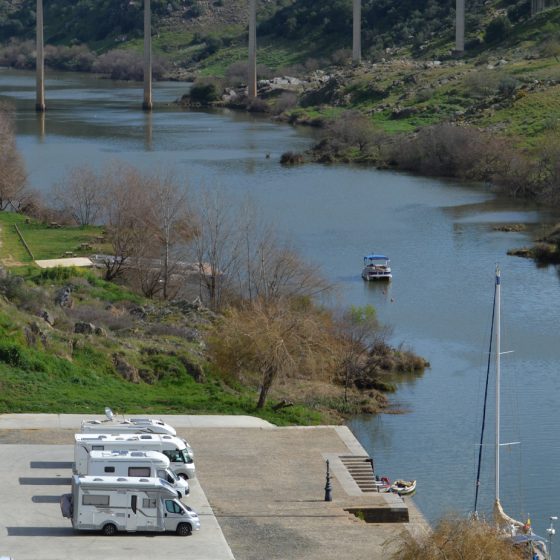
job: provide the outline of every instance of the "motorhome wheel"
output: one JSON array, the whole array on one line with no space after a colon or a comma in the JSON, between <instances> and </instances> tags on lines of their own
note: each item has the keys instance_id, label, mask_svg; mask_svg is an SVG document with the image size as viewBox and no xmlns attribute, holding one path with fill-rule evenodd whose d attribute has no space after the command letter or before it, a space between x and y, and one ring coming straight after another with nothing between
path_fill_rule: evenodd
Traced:
<instances>
[{"instance_id":1,"label":"motorhome wheel","mask_svg":"<svg viewBox=\"0 0 560 560\"><path fill-rule=\"evenodd\" d=\"M182 536L187 536L191 535L192 531L191 525L187 523L180 523L177 527L176 531L177 535Z\"/></svg>"},{"instance_id":2,"label":"motorhome wheel","mask_svg":"<svg viewBox=\"0 0 560 560\"><path fill-rule=\"evenodd\" d=\"M117 528L114 524L110 523L104 525L102 531L105 536L112 536L116 534L117 532Z\"/></svg>"}]
</instances>

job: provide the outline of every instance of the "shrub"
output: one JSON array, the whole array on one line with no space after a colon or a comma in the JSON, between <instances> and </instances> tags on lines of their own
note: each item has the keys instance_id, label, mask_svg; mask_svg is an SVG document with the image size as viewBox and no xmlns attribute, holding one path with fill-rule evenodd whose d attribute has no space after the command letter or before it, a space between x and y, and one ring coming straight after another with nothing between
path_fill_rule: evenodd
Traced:
<instances>
[{"instance_id":1,"label":"shrub","mask_svg":"<svg viewBox=\"0 0 560 560\"><path fill-rule=\"evenodd\" d=\"M435 92L434 89L430 88L421 88L416 94L416 101L420 103L423 102L427 101L433 97Z\"/></svg>"},{"instance_id":2,"label":"shrub","mask_svg":"<svg viewBox=\"0 0 560 560\"><path fill-rule=\"evenodd\" d=\"M92 71L109 75L111 79L120 80L131 80L142 81L144 73L144 63L142 54L132 51L116 49L103 54L99 57L92 66ZM159 59L154 58L152 66L152 75L154 79L161 79L165 71L165 64Z\"/></svg>"},{"instance_id":3,"label":"shrub","mask_svg":"<svg viewBox=\"0 0 560 560\"><path fill-rule=\"evenodd\" d=\"M481 98L495 94L498 89L500 77L495 71L489 70L479 70L470 73L464 78L463 83L466 94L472 97Z\"/></svg>"},{"instance_id":4,"label":"shrub","mask_svg":"<svg viewBox=\"0 0 560 560\"><path fill-rule=\"evenodd\" d=\"M302 154L290 151L289 151L282 154L280 160L281 164L286 166L291 165L296 165L304 163L304 158Z\"/></svg>"},{"instance_id":5,"label":"shrub","mask_svg":"<svg viewBox=\"0 0 560 560\"><path fill-rule=\"evenodd\" d=\"M246 61L239 61L231 64L225 71L225 85L232 87L237 87L247 83L248 77L248 65Z\"/></svg>"},{"instance_id":6,"label":"shrub","mask_svg":"<svg viewBox=\"0 0 560 560\"><path fill-rule=\"evenodd\" d=\"M506 97L511 97L515 92L519 84L518 80L512 76L504 76L500 81L498 85L498 90L500 94Z\"/></svg>"},{"instance_id":7,"label":"shrub","mask_svg":"<svg viewBox=\"0 0 560 560\"><path fill-rule=\"evenodd\" d=\"M8 273L4 278L0 278L0 294L1 294L11 301L17 300L21 301L25 296L26 290L23 279L21 277L12 275Z\"/></svg>"},{"instance_id":8,"label":"shrub","mask_svg":"<svg viewBox=\"0 0 560 560\"><path fill-rule=\"evenodd\" d=\"M216 82L206 81L197 81L192 87L189 94L190 101L194 103L198 103L202 105L212 104L220 99L220 94Z\"/></svg>"},{"instance_id":9,"label":"shrub","mask_svg":"<svg viewBox=\"0 0 560 560\"><path fill-rule=\"evenodd\" d=\"M485 30L485 42L490 43L502 41L511 33L512 26L510 21L508 17L504 15L493 19L487 26Z\"/></svg>"},{"instance_id":10,"label":"shrub","mask_svg":"<svg viewBox=\"0 0 560 560\"><path fill-rule=\"evenodd\" d=\"M280 114L297 106L298 98L297 94L290 92L283 92L275 101L273 107L273 112L276 114Z\"/></svg>"},{"instance_id":11,"label":"shrub","mask_svg":"<svg viewBox=\"0 0 560 560\"><path fill-rule=\"evenodd\" d=\"M269 112L270 108L268 104L263 100L258 98L250 99L247 105L247 111L254 113L265 113Z\"/></svg>"},{"instance_id":12,"label":"shrub","mask_svg":"<svg viewBox=\"0 0 560 560\"><path fill-rule=\"evenodd\" d=\"M333 65L340 66L344 66L350 63L352 56L352 51L349 49L337 49L331 56L331 61Z\"/></svg>"}]
</instances>

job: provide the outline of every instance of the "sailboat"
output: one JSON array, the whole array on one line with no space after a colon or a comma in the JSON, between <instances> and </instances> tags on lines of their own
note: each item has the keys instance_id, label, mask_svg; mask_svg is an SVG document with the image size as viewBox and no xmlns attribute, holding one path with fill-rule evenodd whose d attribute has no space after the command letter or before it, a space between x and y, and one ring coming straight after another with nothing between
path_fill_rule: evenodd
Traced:
<instances>
[{"instance_id":1,"label":"sailboat","mask_svg":"<svg viewBox=\"0 0 560 560\"><path fill-rule=\"evenodd\" d=\"M500 500L500 448L505 445L513 445L520 442L500 443L501 392L500 388L501 378L501 318L500 314L501 300L501 276L499 267L496 266L494 300L492 324L484 400L484 405L478 462L474 510L476 516L479 488L487 402L489 377L492 351L492 342L495 341L495 438L494 442L495 452L495 483L494 520L497 527L517 545L525 548L528 553L528 558L542 560L551 560L546 545L546 540L532 532L530 520L523 522L517 520L505 513Z\"/></svg>"}]
</instances>

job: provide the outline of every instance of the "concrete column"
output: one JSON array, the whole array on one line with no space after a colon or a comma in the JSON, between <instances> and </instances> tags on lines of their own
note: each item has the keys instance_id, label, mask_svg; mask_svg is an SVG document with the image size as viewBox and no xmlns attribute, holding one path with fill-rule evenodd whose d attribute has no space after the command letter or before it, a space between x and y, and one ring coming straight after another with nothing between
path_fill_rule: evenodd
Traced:
<instances>
[{"instance_id":1,"label":"concrete column","mask_svg":"<svg viewBox=\"0 0 560 560\"><path fill-rule=\"evenodd\" d=\"M46 110L44 84L44 42L43 29L44 25L43 20L43 0L37 0L36 9L36 112L43 112Z\"/></svg>"},{"instance_id":2,"label":"concrete column","mask_svg":"<svg viewBox=\"0 0 560 560\"><path fill-rule=\"evenodd\" d=\"M464 53L464 45L465 23L465 0L456 0L456 42L455 51L458 55Z\"/></svg>"},{"instance_id":3,"label":"concrete column","mask_svg":"<svg viewBox=\"0 0 560 560\"><path fill-rule=\"evenodd\" d=\"M361 63L361 0L353 0L353 56L352 54L353 63L356 65Z\"/></svg>"},{"instance_id":4,"label":"concrete column","mask_svg":"<svg viewBox=\"0 0 560 560\"><path fill-rule=\"evenodd\" d=\"M144 91L143 108L144 110L151 111L153 107L152 92L152 59L151 36L151 9L150 0L144 0Z\"/></svg>"},{"instance_id":5,"label":"concrete column","mask_svg":"<svg viewBox=\"0 0 560 560\"><path fill-rule=\"evenodd\" d=\"M248 47L249 51L248 68L248 98L253 99L257 97L257 83L256 60L256 0L249 0L249 43Z\"/></svg>"}]
</instances>

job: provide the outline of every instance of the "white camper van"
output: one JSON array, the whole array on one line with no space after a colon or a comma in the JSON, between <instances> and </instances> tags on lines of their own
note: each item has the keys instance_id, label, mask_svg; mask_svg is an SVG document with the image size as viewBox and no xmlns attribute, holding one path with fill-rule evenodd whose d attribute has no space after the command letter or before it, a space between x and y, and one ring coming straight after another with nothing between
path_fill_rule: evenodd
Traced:
<instances>
[{"instance_id":1,"label":"white camper van","mask_svg":"<svg viewBox=\"0 0 560 560\"><path fill-rule=\"evenodd\" d=\"M83 475L116 476L153 478L158 477L168 482L178 493L180 498L189 494L189 486L188 482L171 471L169 458L157 451L114 451L91 451L88 457L87 472L79 473Z\"/></svg>"},{"instance_id":2,"label":"white camper van","mask_svg":"<svg viewBox=\"0 0 560 560\"><path fill-rule=\"evenodd\" d=\"M122 434L118 435L102 434L75 434L74 470L75 474L87 472L87 465L89 454L93 451L110 451L114 450L137 451L157 451L164 454L170 461L170 467L177 475L187 479L195 478L196 474L194 462L183 441L176 437L163 434Z\"/></svg>"},{"instance_id":3,"label":"white camper van","mask_svg":"<svg viewBox=\"0 0 560 560\"><path fill-rule=\"evenodd\" d=\"M72 494L62 495L60 504L62 515L72 520L72 526L79 530L100 530L107 536L113 535L118 531L134 532L139 531L173 531L182 536L190 535L192 531L200 529L200 522L196 512L179 501L176 491L168 484L159 478L98 477L74 475L72 481Z\"/></svg>"},{"instance_id":4,"label":"white camper van","mask_svg":"<svg viewBox=\"0 0 560 560\"><path fill-rule=\"evenodd\" d=\"M176 436L176 430L170 425L161 420L146 418L130 418L119 421L113 419L101 420L84 420L81 424L81 433L94 433L98 434L103 433L111 434L142 433L167 434L167 435ZM192 448L185 439L181 438L184 442L190 455L194 456Z\"/></svg>"},{"instance_id":5,"label":"white camper van","mask_svg":"<svg viewBox=\"0 0 560 560\"><path fill-rule=\"evenodd\" d=\"M96 432L101 426L106 430L111 430L115 433L123 433L135 430L142 430L147 433L161 433L176 436L176 430L170 425L161 420L145 418L130 418L121 420L83 420L81 424L81 432ZM108 431L103 433L109 433Z\"/></svg>"}]
</instances>

